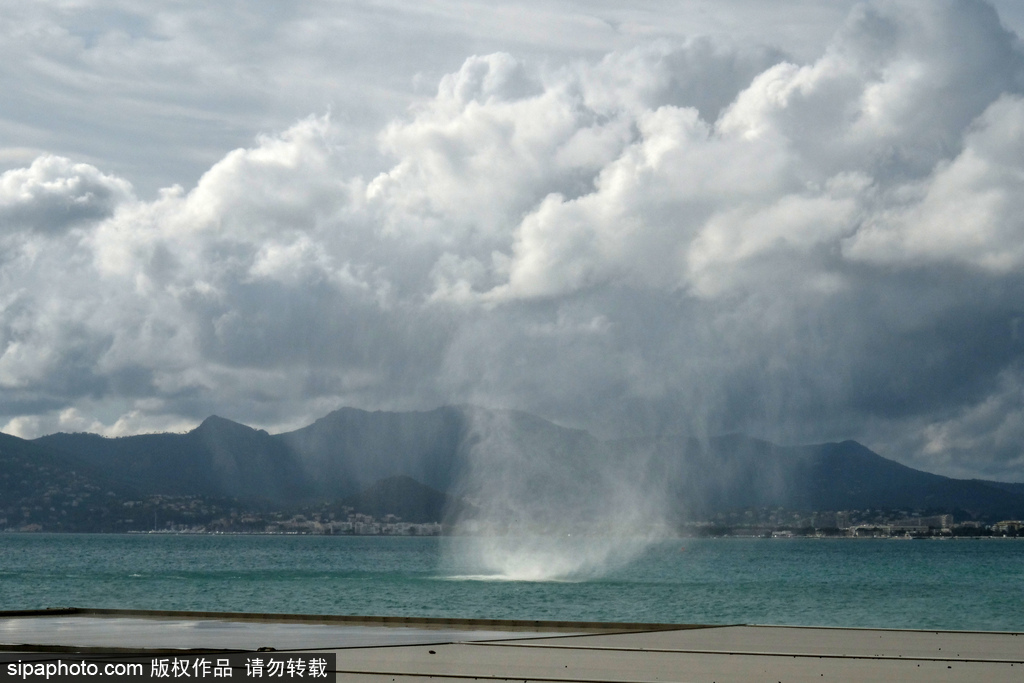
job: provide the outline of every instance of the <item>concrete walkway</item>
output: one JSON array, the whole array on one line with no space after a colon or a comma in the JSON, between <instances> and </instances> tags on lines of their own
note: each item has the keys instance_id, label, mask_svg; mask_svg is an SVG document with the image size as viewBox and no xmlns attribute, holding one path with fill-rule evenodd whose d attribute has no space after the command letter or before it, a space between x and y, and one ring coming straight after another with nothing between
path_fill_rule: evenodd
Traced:
<instances>
[{"instance_id":1,"label":"concrete walkway","mask_svg":"<svg viewBox=\"0 0 1024 683\"><path fill-rule=\"evenodd\" d=\"M0 614L0 649L28 650L35 644L77 651L118 647L132 650L214 648L251 650L268 646L280 651L336 652L338 681L587 681L614 682L677 681L709 683L759 682L804 683L819 681L1024 682L1024 634L752 626L704 626L375 618L152 612L108 610L73 610L49 613Z\"/></svg>"},{"instance_id":2,"label":"concrete walkway","mask_svg":"<svg viewBox=\"0 0 1024 683\"><path fill-rule=\"evenodd\" d=\"M1015 634L796 628L761 626L734 626L614 635L593 635L498 642L454 643L439 647L370 648L338 651L339 680L368 681L458 680L479 679L521 681L678 681L715 683L844 681L969 682L1024 681L1024 635Z\"/></svg>"}]
</instances>

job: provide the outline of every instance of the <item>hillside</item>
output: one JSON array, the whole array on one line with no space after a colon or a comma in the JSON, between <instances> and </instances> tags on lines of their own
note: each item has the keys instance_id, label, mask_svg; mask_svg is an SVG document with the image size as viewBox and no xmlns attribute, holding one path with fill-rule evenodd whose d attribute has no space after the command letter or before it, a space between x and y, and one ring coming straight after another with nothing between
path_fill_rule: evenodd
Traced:
<instances>
[{"instance_id":1,"label":"hillside","mask_svg":"<svg viewBox=\"0 0 1024 683\"><path fill-rule=\"evenodd\" d=\"M41 449L40 464L64 459L73 471L76 463L102 475L109 485L151 494L228 498L280 507L341 500L360 494L362 504L399 509L409 496L422 498L422 510L437 514L438 501L427 503L422 490L413 496L410 480L428 489L479 503L493 495L498 481L507 504L560 499L572 508L593 503L587 493L628 472L651 493L665 491L672 518L701 518L722 510L756 507L819 510L883 508L943 510L983 519L1024 517L1024 485L948 478L916 470L887 459L852 441L804 446L780 446L738 434L701 441L681 435L602 442L583 431L567 429L526 413L451 406L423 412L370 412L348 408L336 411L301 429L275 436L214 415L188 434L154 434L111 439L89 434L56 434L23 443ZM392 484L373 486L402 476L405 489Z\"/></svg>"},{"instance_id":2,"label":"hillside","mask_svg":"<svg viewBox=\"0 0 1024 683\"><path fill-rule=\"evenodd\" d=\"M212 415L191 432L184 434L151 434L114 438L106 438L91 434L56 434L36 439L35 443L87 463L96 470L106 472L111 480L148 493L226 497L282 503L298 502L313 497L313 490L302 469L285 446L265 432Z\"/></svg>"},{"instance_id":3,"label":"hillside","mask_svg":"<svg viewBox=\"0 0 1024 683\"><path fill-rule=\"evenodd\" d=\"M404 475L443 492L452 487L464 465L469 426L464 410L456 407L443 407L427 412L370 412L348 408L337 410L303 428L271 437L275 443L285 450L300 467L318 496L331 498L353 494L385 478Z\"/></svg>"},{"instance_id":4,"label":"hillside","mask_svg":"<svg viewBox=\"0 0 1024 683\"><path fill-rule=\"evenodd\" d=\"M53 531L74 531L86 529L92 524L114 519L119 512L121 498L132 494L130 490L113 482L87 465L50 452L36 444L5 434L0 434L0 528L24 529L29 530L40 528Z\"/></svg>"},{"instance_id":5,"label":"hillside","mask_svg":"<svg viewBox=\"0 0 1024 683\"><path fill-rule=\"evenodd\" d=\"M456 505L456 500L447 494L422 484L407 476L400 475L381 480L362 492L345 498L330 509L341 517L341 513L347 508L351 508L353 512L370 515L380 520L389 514L395 515L405 522L419 523L440 522L446 518L446 513Z\"/></svg>"},{"instance_id":6,"label":"hillside","mask_svg":"<svg viewBox=\"0 0 1024 683\"><path fill-rule=\"evenodd\" d=\"M1024 517L1024 495L1019 493L1021 485L954 479L917 470L885 458L854 441L803 446L781 446L739 435L730 435L703 441L685 437L665 437L614 442L615 450L644 455L652 464L653 478L667 480L679 517L699 518L728 509L763 507L802 510L899 509L941 510L989 520Z\"/></svg>"}]
</instances>

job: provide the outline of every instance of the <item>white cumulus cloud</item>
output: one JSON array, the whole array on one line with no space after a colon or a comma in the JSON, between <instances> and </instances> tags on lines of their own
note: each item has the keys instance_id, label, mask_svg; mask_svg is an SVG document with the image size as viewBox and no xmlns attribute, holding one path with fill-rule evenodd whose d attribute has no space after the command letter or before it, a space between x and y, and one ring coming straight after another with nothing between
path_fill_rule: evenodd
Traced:
<instances>
[{"instance_id":1,"label":"white cumulus cloud","mask_svg":"<svg viewBox=\"0 0 1024 683\"><path fill-rule=\"evenodd\" d=\"M520 408L609 435L662 431L717 432L740 430L786 442L856 437L896 458L950 472L1019 476L1021 451L1011 445L1024 420L1014 394L1021 361L1024 142L1024 61L1018 39L981 0L942 0L928 3L878 1L857 6L817 57L804 59L715 37L658 38L599 54L547 60L512 50L470 55L368 138L343 115L313 115L223 155L191 187L171 186L149 199L137 197L126 179L96 166L48 155L0 175L0 422L20 435L80 427L113 433L186 426L213 412L266 427L298 426L336 407L410 408L465 401ZM71 35L50 38L68 48L71 72L114 51L111 35L87 49ZM179 31L166 16L156 23L126 24L125 42Z\"/></svg>"}]
</instances>

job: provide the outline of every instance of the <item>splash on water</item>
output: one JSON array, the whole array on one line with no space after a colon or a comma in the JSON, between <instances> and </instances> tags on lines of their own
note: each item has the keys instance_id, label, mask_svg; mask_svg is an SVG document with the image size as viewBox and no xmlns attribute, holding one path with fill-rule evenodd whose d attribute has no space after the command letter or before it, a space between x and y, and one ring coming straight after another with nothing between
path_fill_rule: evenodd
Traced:
<instances>
[{"instance_id":1,"label":"splash on water","mask_svg":"<svg viewBox=\"0 0 1024 683\"><path fill-rule=\"evenodd\" d=\"M469 462L458 492L470 504L453 523L455 535L447 545L448 559L458 577L482 580L530 581L578 581L597 578L632 561L652 543L665 537L664 496L657 481L653 481L642 459L623 456L585 433L554 429L547 423L522 413L477 410L472 416L472 442L468 448Z\"/></svg>"}]
</instances>

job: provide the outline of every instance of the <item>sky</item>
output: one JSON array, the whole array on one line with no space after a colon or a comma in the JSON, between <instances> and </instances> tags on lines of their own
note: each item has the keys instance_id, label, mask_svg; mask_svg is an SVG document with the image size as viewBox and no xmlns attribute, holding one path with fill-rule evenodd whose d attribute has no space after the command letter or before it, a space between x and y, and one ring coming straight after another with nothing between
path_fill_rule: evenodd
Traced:
<instances>
[{"instance_id":1,"label":"sky","mask_svg":"<svg viewBox=\"0 0 1024 683\"><path fill-rule=\"evenodd\" d=\"M605 438L676 433L702 436L739 432L787 444L854 439L903 464L952 476L1024 481L1024 98L1024 4L1010 0L849 1L505 2L142 2L138 0L43 0L0 6L0 431L29 438L61 430L110 435L188 430L212 413L273 432L297 428L343 405L372 410L422 410L456 402L524 410Z\"/></svg>"}]
</instances>

